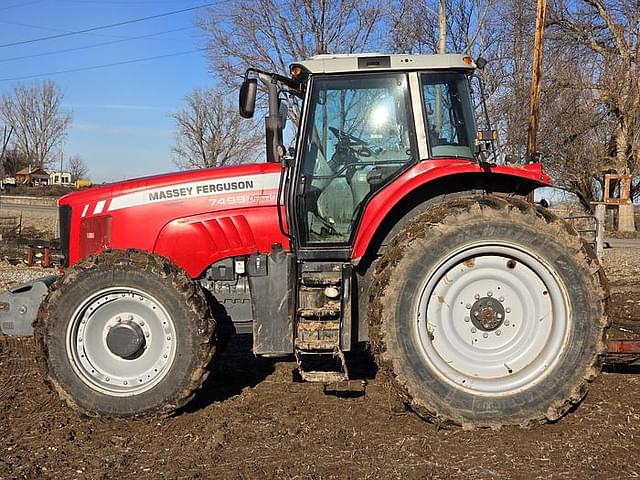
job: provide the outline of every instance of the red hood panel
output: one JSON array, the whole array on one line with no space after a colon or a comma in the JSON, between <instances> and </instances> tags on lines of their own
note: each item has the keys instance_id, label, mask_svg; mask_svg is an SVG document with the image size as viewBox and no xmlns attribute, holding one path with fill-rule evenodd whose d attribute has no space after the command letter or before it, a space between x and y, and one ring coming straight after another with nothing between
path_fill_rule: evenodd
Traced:
<instances>
[{"instance_id":1,"label":"red hood panel","mask_svg":"<svg viewBox=\"0 0 640 480\"><path fill-rule=\"evenodd\" d=\"M274 242L279 242L286 248L288 244L280 229L277 212L277 195L281 171L281 165L264 163L223 168L207 169L154 176L100 186L63 196L58 204L72 206L72 213L68 263L72 265L86 256L107 248L122 249L134 248L157 253L169 257L193 276L197 276L209 265L229 255L246 255L256 251L268 251Z\"/></svg>"}]
</instances>

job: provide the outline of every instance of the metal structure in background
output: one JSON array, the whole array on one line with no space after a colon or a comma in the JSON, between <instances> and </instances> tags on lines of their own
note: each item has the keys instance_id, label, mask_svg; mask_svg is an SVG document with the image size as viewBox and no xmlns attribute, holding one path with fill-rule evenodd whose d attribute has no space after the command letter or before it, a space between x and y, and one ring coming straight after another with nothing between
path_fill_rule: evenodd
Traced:
<instances>
[{"instance_id":1,"label":"metal structure in background","mask_svg":"<svg viewBox=\"0 0 640 480\"><path fill-rule=\"evenodd\" d=\"M596 215L574 215L565 218L575 229L593 248L596 253L598 260L602 263L604 259L604 226L605 218L604 209L600 209L596 205Z\"/></svg>"}]
</instances>

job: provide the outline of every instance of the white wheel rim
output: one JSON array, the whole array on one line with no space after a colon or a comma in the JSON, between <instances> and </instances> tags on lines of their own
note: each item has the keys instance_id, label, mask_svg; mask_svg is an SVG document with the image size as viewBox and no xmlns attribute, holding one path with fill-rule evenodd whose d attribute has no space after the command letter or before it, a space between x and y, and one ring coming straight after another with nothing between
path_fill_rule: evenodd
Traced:
<instances>
[{"instance_id":1,"label":"white wheel rim","mask_svg":"<svg viewBox=\"0 0 640 480\"><path fill-rule=\"evenodd\" d=\"M436 375L456 388L477 395L495 396L508 395L530 388L547 376L565 349L572 320L570 305L563 285L554 272L542 258L519 246L501 242L469 245L453 253L431 271L422 287L417 304L417 335L423 358ZM472 313L482 313L472 320Z\"/></svg>"},{"instance_id":2,"label":"white wheel rim","mask_svg":"<svg viewBox=\"0 0 640 480\"><path fill-rule=\"evenodd\" d=\"M170 316L160 302L152 296L138 289L126 287L111 287L98 292L87 299L75 310L67 328L66 341L68 359L79 378L89 387L99 392L113 396L132 396L148 391L160 382L168 374L176 354L176 335L175 326ZM122 358L112 352L107 344L107 336L110 329L122 322L129 322L144 335L144 346L135 358L129 359Z\"/></svg>"}]
</instances>

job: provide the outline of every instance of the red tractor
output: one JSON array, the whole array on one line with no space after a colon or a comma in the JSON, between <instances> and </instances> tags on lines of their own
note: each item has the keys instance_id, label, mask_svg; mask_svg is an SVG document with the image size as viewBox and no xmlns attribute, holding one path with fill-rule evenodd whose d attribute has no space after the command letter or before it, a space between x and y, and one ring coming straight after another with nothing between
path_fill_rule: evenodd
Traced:
<instances>
[{"instance_id":1,"label":"red tractor","mask_svg":"<svg viewBox=\"0 0 640 480\"><path fill-rule=\"evenodd\" d=\"M584 397L589 383L598 374L606 326L604 277L590 247L561 219L526 199L534 189L552 183L538 162L508 167L491 161L491 136L476 127L470 84L476 65L470 57L459 55L320 56L292 65L289 77L249 68L240 92L240 114L251 118L260 81L270 108L266 120L266 163L174 173L100 186L67 195L59 201L59 221L65 273L48 288L49 280L12 295L14 305L20 295L30 295L35 306L46 292L34 328L50 385L72 406L90 416L139 417L167 414L185 405L203 382L216 345L216 330L230 318L235 333L252 333L254 355L296 357L303 380L331 383L349 379L347 352L368 342L380 369L388 373L398 394L423 418L466 426L524 425L558 418ZM297 97L301 107L294 148L284 149L285 111L281 96Z\"/></svg>"}]
</instances>

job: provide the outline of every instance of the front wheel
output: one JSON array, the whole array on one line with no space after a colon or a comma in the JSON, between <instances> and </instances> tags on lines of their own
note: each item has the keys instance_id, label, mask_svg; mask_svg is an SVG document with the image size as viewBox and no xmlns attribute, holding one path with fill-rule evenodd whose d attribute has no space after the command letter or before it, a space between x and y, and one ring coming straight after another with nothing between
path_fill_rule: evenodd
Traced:
<instances>
[{"instance_id":1,"label":"front wheel","mask_svg":"<svg viewBox=\"0 0 640 480\"><path fill-rule=\"evenodd\" d=\"M388 246L377 268L376 279L372 287L372 339L380 366L391 373L398 391L420 415L440 422L469 426L527 425L533 422L557 419L585 396L588 384L599 372L606 318L604 314L605 291L601 283L601 268L590 255L582 240L559 219L525 202L485 196L460 198L432 209L409 223Z\"/></svg>"},{"instance_id":2,"label":"front wheel","mask_svg":"<svg viewBox=\"0 0 640 480\"><path fill-rule=\"evenodd\" d=\"M215 324L200 288L182 271L166 259L138 251L109 251L85 260L70 270L54 287L41 308L35 330L37 343L40 347L48 383L73 407L90 416L129 417L144 417L170 413L185 404L204 380L207 366L213 353L213 337Z\"/></svg>"}]
</instances>

